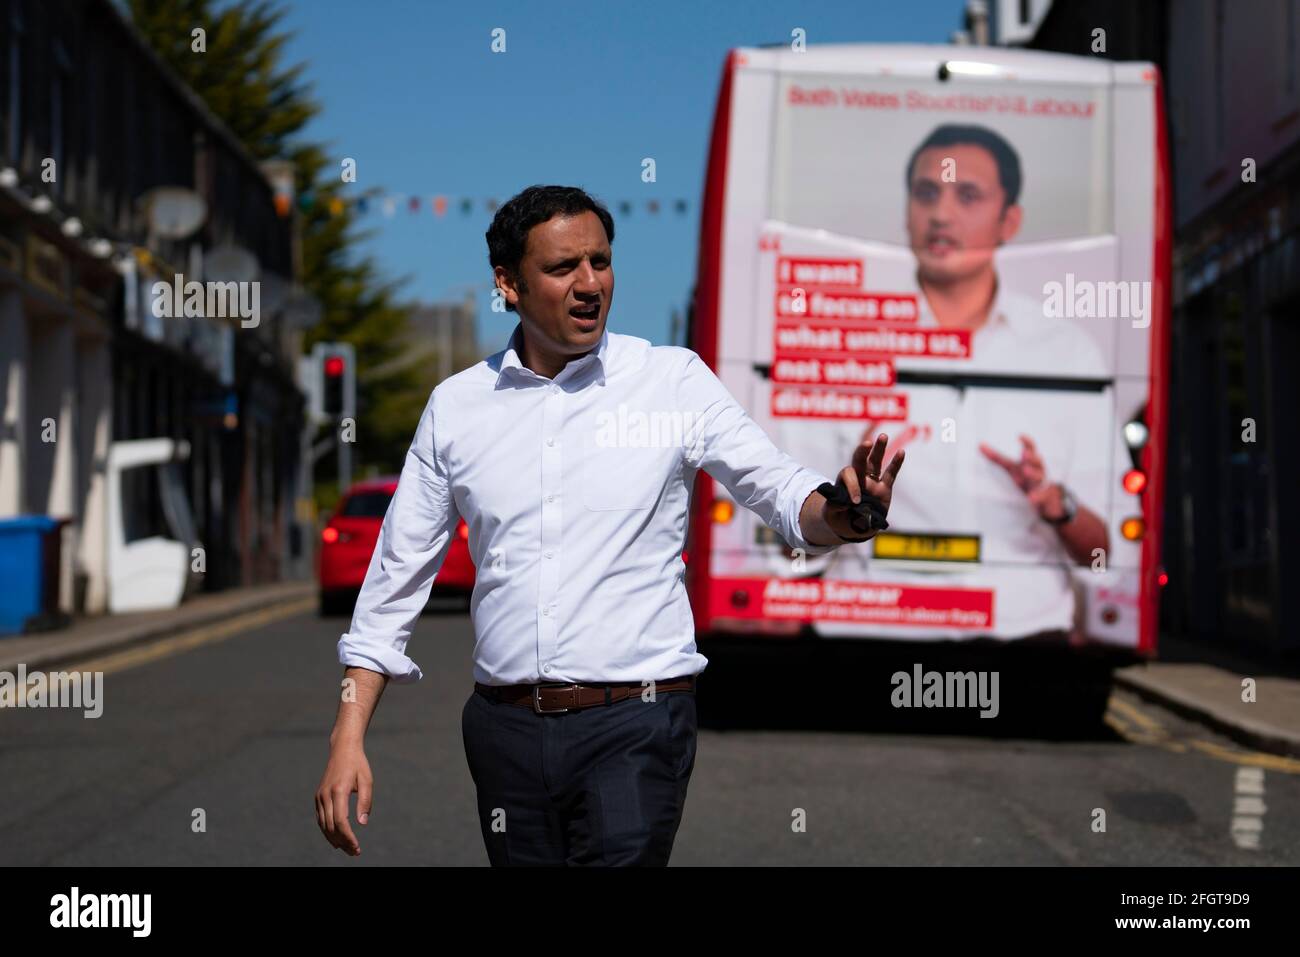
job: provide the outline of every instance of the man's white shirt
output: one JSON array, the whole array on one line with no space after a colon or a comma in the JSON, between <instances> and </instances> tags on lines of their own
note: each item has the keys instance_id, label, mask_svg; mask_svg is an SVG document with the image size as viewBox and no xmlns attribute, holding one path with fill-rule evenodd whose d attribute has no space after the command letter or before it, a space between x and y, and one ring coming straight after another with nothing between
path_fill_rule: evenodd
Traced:
<instances>
[{"instance_id":1,"label":"man's white shirt","mask_svg":"<svg viewBox=\"0 0 1300 957\"><path fill-rule=\"evenodd\" d=\"M708 660L696 650L693 617L683 578L689 499L698 471L703 469L793 546L815 556L835 547L813 545L803 537L798 518L805 499L827 478L780 451L695 352L605 330L594 352L572 361L552 380L521 365L522 327L517 325L507 348L437 385L426 404L371 559L349 630L338 641L339 662L385 673L398 683L419 680L422 671L406 653L407 643L463 515L477 575L470 606L475 631L474 678L487 684L661 680L702 671Z\"/></svg>"}]
</instances>

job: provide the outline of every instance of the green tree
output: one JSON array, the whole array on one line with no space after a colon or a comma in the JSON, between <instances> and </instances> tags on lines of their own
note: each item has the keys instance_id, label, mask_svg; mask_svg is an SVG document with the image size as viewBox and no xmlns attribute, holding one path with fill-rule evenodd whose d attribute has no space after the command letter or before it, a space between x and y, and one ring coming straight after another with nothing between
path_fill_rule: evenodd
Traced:
<instances>
[{"instance_id":1,"label":"green tree","mask_svg":"<svg viewBox=\"0 0 1300 957\"><path fill-rule=\"evenodd\" d=\"M358 419L356 455L358 469L371 464L389 472L399 469L433 383L425 371L408 367L384 371L380 368L402 353L408 313L396 300L401 281L384 281L372 259L358 254L355 247L367 235L356 230L350 204L338 216L330 213L330 200L343 195L339 160L330 156L323 145L303 138L303 127L321 110L304 78L306 64L285 64L285 45L291 36L283 27L284 10L270 0L237 0L219 4L211 0L124 0L134 24L164 61L193 89L257 159L285 158L294 163L297 194L315 197L311 207L301 211L303 287L322 303L323 320L305 336L308 350L317 341L349 341L356 349L358 368ZM204 29L206 51L193 52L193 30Z\"/></svg>"}]
</instances>

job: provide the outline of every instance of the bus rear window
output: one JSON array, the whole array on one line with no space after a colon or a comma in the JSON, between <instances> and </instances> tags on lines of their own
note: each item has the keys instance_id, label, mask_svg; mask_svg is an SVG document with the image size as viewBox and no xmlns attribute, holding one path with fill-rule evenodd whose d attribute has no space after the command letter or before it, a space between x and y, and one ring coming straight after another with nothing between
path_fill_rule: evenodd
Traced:
<instances>
[{"instance_id":1,"label":"bus rear window","mask_svg":"<svg viewBox=\"0 0 1300 957\"><path fill-rule=\"evenodd\" d=\"M1109 89L1100 85L995 82L941 82L883 77L792 74L781 78L775 120L775 152L770 201L772 218L790 225L829 230L843 236L907 247L908 202L925 202L928 192L939 195L928 179L958 184L958 203L985 201L985 166L996 169L995 193L1020 207L1023 217L1010 244L1079 238L1108 234L1112 230L1110 150ZM918 183L917 166L926 168Z\"/></svg>"}]
</instances>

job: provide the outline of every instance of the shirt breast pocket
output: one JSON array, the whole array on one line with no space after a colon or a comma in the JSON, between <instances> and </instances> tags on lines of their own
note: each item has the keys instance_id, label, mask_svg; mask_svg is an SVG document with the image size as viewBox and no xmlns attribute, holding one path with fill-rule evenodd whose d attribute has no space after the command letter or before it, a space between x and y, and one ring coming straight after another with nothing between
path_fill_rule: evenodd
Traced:
<instances>
[{"instance_id":1,"label":"shirt breast pocket","mask_svg":"<svg viewBox=\"0 0 1300 957\"><path fill-rule=\"evenodd\" d=\"M578 472L581 500L586 508L593 511L650 509L657 503L673 470L678 467L680 450L670 448L603 446L597 444L590 436L583 441L582 458Z\"/></svg>"}]
</instances>

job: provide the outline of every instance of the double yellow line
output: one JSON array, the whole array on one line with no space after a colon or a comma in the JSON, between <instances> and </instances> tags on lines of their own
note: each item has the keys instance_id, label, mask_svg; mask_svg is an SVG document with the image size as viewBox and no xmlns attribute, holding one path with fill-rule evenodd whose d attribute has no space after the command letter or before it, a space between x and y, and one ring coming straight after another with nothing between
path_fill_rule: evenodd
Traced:
<instances>
[{"instance_id":1,"label":"double yellow line","mask_svg":"<svg viewBox=\"0 0 1300 957\"><path fill-rule=\"evenodd\" d=\"M121 671L227 639L243 632L300 614L317 606L314 597L239 615L216 624L201 627L166 638L66 666L59 670L100 671L106 673Z\"/></svg>"},{"instance_id":2,"label":"double yellow line","mask_svg":"<svg viewBox=\"0 0 1300 957\"><path fill-rule=\"evenodd\" d=\"M1134 743L1148 744L1179 753L1185 753L1190 749L1217 760L1291 774L1300 774L1300 760L1254 751L1232 749L1209 741L1198 739L1177 740L1160 724L1116 695L1112 695L1105 718L1106 723L1127 740Z\"/></svg>"}]
</instances>

